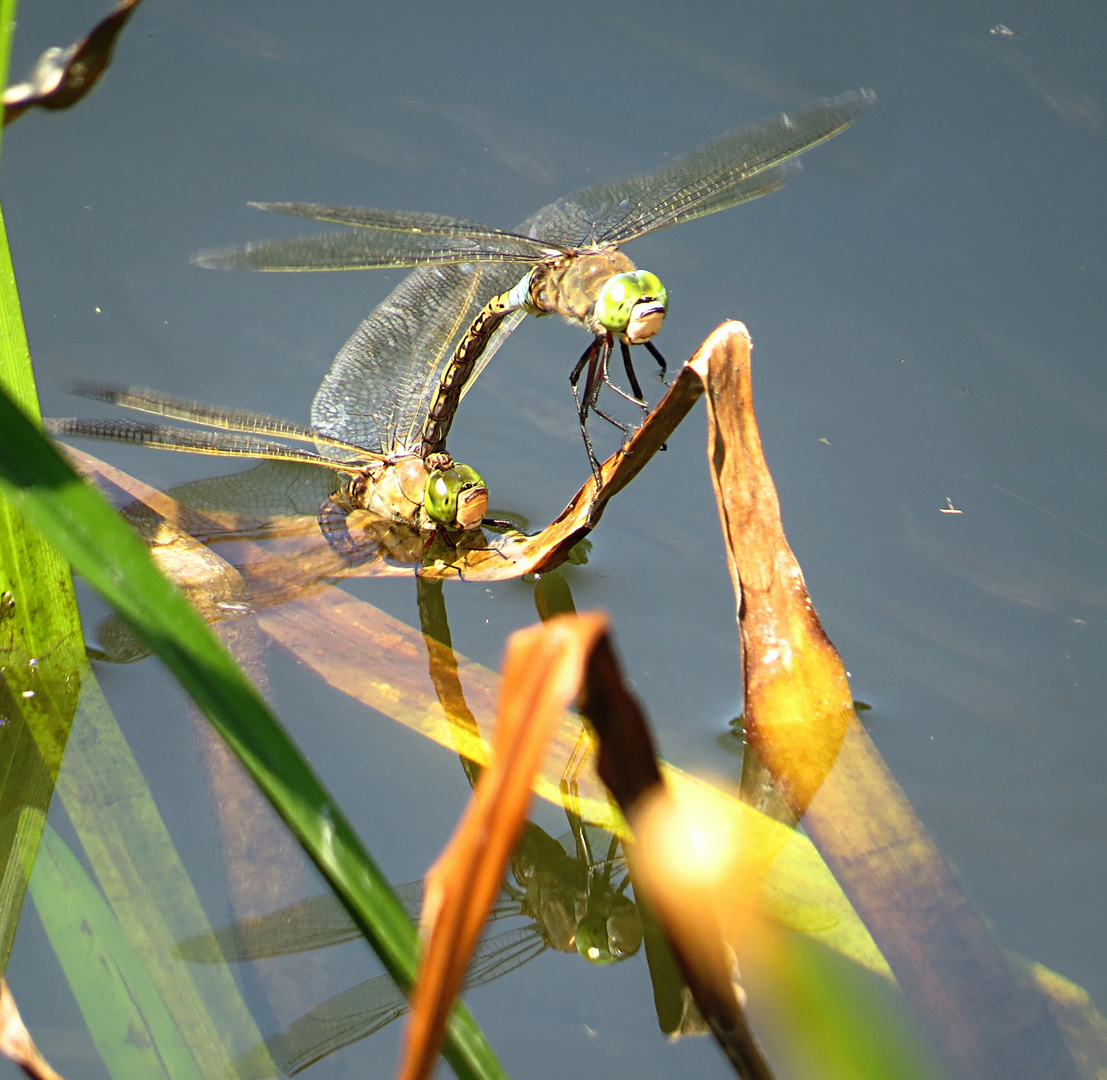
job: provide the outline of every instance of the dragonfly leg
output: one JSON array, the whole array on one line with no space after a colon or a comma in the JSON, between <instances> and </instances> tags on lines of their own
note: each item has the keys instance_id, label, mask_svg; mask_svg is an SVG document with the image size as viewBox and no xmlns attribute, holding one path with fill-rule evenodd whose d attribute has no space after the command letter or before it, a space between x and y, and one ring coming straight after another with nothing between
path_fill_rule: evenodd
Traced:
<instances>
[{"instance_id":1,"label":"dragonfly leg","mask_svg":"<svg viewBox=\"0 0 1107 1080\"><path fill-rule=\"evenodd\" d=\"M522 536L530 535L522 532L517 523L504 519L484 518L481 523L482 527L490 528L499 532L514 532Z\"/></svg>"},{"instance_id":2,"label":"dragonfly leg","mask_svg":"<svg viewBox=\"0 0 1107 1080\"><path fill-rule=\"evenodd\" d=\"M652 341L646 341L645 346L654 358L659 366L658 377L660 381L667 384L666 374L667 372L667 364L664 358ZM667 451L667 443L664 443L659 447L659 451Z\"/></svg>"},{"instance_id":3,"label":"dragonfly leg","mask_svg":"<svg viewBox=\"0 0 1107 1080\"><path fill-rule=\"evenodd\" d=\"M626 342L620 342L624 366L634 396L645 411L646 406L642 390L638 382L634 368L629 344Z\"/></svg>"},{"instance_id":4,"label":"dragonfly leg","mask_svg":"<svg viewBox=\"0 0 1107 1080\"><path fill-rule=\"evenodd\" d=\"M603 354L610 351L610 342L603 338L595 337L582 355L570 376L570 383L577 408L579 424L588 454L597 492L603 483L599 463L587 429L587 417L590 410L594 410L598 387L596 376ZM578 390L578 383L586 365L588 371L583 396Z\"/></svg>"},{"instance_id":5,"label":"dragonfly leg","mask_svg":"<svg viewBox=\"0 0 1107 1080\"><path fill-rule=\"evenodd\" d=\"M658 378L663 382L667 382L666 375L668 366L664 358L651 340L644 343L644 344L659 366Z\"/></svg>"},{"instance_id":6,"label":"dragonfly leg","mask_svg":"<svg viewBox=\"0 0 1107 1080\"><path fill-rule=\"evenodd\" d=\"M598 363L589 369L589 383L586 389L585 399L587 409L617 428L621 431L625 442L630 434L630 428L598 408L597 402L601 388L606 384L626 399L645 408L644 402L631 397L610 381L608 377L608 363L611 353L612 343L610 334L604 342Z\"/></svg>"},{"instance_id":7,"label":"dragonfly leg","mask_svg":"<svg viewBox=\"0 0 1107 1080\"><path fill-rule=\"evenodd\" d=\"M597 494L602 485L602 475L599 461L590 438L585 421L581 420L580 425L582 436L584 440L589 458L591 469L596 486Z\"/></svg>"},{"instance_id":8,"label":"dragonfly leg","mask_svg":"<svg viewBox=\"0 0 1107 1080\"><path fill-rule=\"evenodd\" d=\"M642 408L644 412L648 410L635 374L629 352L629 346L625 343L621 343L625 367L634 393L629 393L610 379L607 361L610 356L611 343L607 344L607 351L602 368L593 376L590 371L589 384L593 387L590 400L589 408L594 410L601 385L606 385L627 401Z\"/></svg>"},{"instance_id":9,"label":"dragonfly leg","mask_svg":"<svg viewBox=\"0 0 1107 1080\"><path fill-rule=\"evenodd\" d=\"M621 431L625 439L631 435L631 427L626 425L594 406L593 405L591 412L603 419Z\"/></svg>"},{"instance_id":10,"label":"dragonfly leg","mask_svg":"<svg viewBox=\"0 0 1107 1080\"><path fill-rule=\"evenodd\" d=\"M444 526L440 525L433 530L424 546L423 551L424 556L430 549L437 539L441 539L449 549L456 550L457 544L448 531Z\"/></svg>"},{"instance_id":11,"label":"dragonfly leg","mask_svg":"<svg viewBox=\"0 0 1107 1080\"><path fill-rule=\"evenodd\" d=\"M593 412L622 431L625 438L629 432L629 428L613 418L598 408L597 404L600 391L603 385L608 385L630 400L622 390L611 383L608 377L608 364L612 347L611 335L607 335L601 342L598 352L591 357L588 368L588 373L583 395L583 403L579 407L579 414L582 425L586 422L588 413Z\"/></svg>"},{"instance_id":12,"label":"dragonfly leg","mask_svg":"<svg viewBox=\"0 0 1107 1080\"><path fill-rule=\"evenodd\" d=\"M618 385L605 376L600 383L607 386L625 400L641 408L645 411L648 411L648 407L645 401L624 390Z\"/></svg>"},{"instance_id":13,"label":"dragonfly leg","mask_svg":"<svg viewBox=\"0 0 1107 1080\"><path fill-rule=\"evenodd\" d=\"M575 401L577 406L578 416L586 416L588 405L582 406L578 392L578 383L586 365L590 366L589 378L586 382L586 389L591 381L591 367L602 343L602 338L596 337L590 343L575 366L570 375L570 384L573 391Z\"/></svg>"}]
</instances>

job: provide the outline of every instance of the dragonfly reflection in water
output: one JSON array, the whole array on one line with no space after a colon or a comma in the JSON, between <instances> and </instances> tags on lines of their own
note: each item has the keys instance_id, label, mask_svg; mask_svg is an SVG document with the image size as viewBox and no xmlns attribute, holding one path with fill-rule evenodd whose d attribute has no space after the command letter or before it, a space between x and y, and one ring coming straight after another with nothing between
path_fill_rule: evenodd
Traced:
<instances>
[{"instance_id":1,"label":"dragonfly reflection in water","mask_svg":"<svg viewBox=\"0 0 1107 1080\"><path fill-rule=\"evenodd\" d=\"M426 397L427 418L419 451L425 456L442 450L460 397L523 315L559 314L594 335L571 375L580 426L594 472L599 468L586 425L590 410L627 432L626 428L595 405L603 383L645 408L628 346L643 343L665 371L665 362L651 341L662 325L669 301L659 278L634 266L617 248L637 237L743 203L780 188L800 170L796 156L840 132L866 111L876 96L863 89L748 126L707 143L649 175L579 191L543 208L512 232L434 214L293 203L253 203L255 207L355 227L359 230L297 239L254 242L240 248L200 253L194 261L206 267L271 271L366 269L434 264L455 271L442 277L446 294L471 283L473 291L462 308L451 303L439 316L439 326L454 312L463 317L454 333L456 346L439 379L430 359L416 392ZM350 439L357 430L355 416L373 416L349 372L394 363L394 351L406 348L407 328L400 319L401 339L378 333L350 340L316 399L312 422L321 429ZM608 362L618 340L633 397L608 381ZM578 394L578 382L587 367L583 390ZM381 405L370 390L368 405ZM530 267L520 279L518 266Z\"/></svg>"},{"instance_id":2,"label":"dragonfly reflection in water","mask_svg":"<svg viewBox=\"0 0 1107 1080\"><path fill-rule=\"evenodd\" d=\"M617 962L637 953L642 943L642 922L634 901L625 894L629 880L615 837L575 819L572 832L558 841L530 821L511 861L512 880L504 882L489 920L524 918L527 924L482 939L475 952L463 986L467 988L487 984L550 949L577 953L595 965ZM181 942L176 951L185 960L215 962L264 958L315 949L360 938L361 934L334 894L324 894L261 917L252 918ZM274 1061L286 1074L293 1075L331 1053L380 1030L407 1010L407 1001L388 975L366 981L322 1003L265 1042ZM422 900L422 881L396 889L413 918L417 918Z\"/></svg>"}]
</instances>

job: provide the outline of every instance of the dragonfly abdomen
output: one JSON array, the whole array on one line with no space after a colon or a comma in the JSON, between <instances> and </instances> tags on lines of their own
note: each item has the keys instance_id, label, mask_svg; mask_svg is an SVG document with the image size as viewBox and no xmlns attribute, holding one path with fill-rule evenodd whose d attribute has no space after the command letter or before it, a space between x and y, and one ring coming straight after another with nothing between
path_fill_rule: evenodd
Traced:
<instances>
[{"instance_id":1,"label":"dragonfly abdomen","mask_svg":"<svg viewBox=\"0 0 1107 1080\"><path fill-rule=\"evenodd\" d=\"M420 453L424 459L429 455L444 452L448 434L462 395L477 363L491 339L505 318L516 308L511 302L511 293L507 292L492 298L477 315L469 331L458 345L452 360L444 372L424 423Z\"/></svg>"}]
</instances>

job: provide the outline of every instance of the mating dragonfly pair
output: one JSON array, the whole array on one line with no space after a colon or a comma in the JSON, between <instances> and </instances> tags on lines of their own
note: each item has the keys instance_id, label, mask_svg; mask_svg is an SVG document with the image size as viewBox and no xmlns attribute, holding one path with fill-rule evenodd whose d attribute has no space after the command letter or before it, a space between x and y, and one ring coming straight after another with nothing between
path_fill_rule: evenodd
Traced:
<instances>
[{"instance_id":1,"label":"mating dragonfly pair","mask_svg":"<svg viewBox=\"0 0 1107 1080\"><path fill-rule=\"evenodd\" d=\"M665 362L652 341L667 314L667 294L656 275L636 268L618 247L637 237L758 198L783 186L801 170L798 155L844 130L870 107L876 96L862 89L722 135L646 176L581 190L541 209L512 232L433 214L289 203L255 203L260 208L358 228L353 231L247 244L239 248L201 253L194 261L204 267L269 271L330 270L417 267L358 328L337 356L312 405L311 428L247 411L206 406L143 390L85 387L82 394L144 412L218 429L206 431L116 420L59 419L47 422L52 435L92 437L197 453L286 460L323 466L336 474L336 490L320 511L321 527L357 508L416 526L432 535L464 533L485 524L489 490L477 470L452 460L446 450L447 435L464 393L524 315L559 314L593 336L570 376L578 418L598 489L599 465L586 424L591 412L628 431L597 405L604 384L646 410L629 346L643 344L665 371ZM610 382L608 366L618 341L631 392Z\"/></svg>"}]
</instances>

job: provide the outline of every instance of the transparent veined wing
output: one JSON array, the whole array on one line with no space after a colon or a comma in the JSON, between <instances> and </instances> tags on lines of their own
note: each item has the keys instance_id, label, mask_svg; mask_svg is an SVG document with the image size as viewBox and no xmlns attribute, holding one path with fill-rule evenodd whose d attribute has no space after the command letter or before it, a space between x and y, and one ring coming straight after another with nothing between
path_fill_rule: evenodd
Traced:
<instances>
[{"instance_id":1,"label":"transparent veined wing","mask_svg":"<svg viewBox=\"0 0 1107 1080\"><path fill-rule=\"evenodd\" d=\"M275 1063L288 1075L294 1075L329 1054L378 1031L407 1011L408 1001L389 976L385 975L364 982L320 1004L295 1021L284 1031L267 1039L266 1044ZM478 943L463 983L463 990L486 984L518 968L545 950L546 945L539 930L534 925L507 931Z\"/></svg>"},{"instance_id":2,"label":"transparent veined wing","mask_svg":"<svg viewBox=\"0 0 1107 1080\"><path fill-rule=\"evenodd\" d=\"M799 172L795 157L844 130L875 102L875 94L863 89L813 104L795 112L781 114L715 138L650 174L576 192L564 201L580 207L581 221L590 221L592 242L620 245L643 234L710 214L750 200L778 189Z\"/></svg>"},{"instance_id":3,"label":"transparent veined wing","mask_svg":"<svg viewBox=\"0 0 1107 1080\"><path fill-rule=\"evenodd\" d=\"M467 264L458 266L424 267L407 276L358 327L337 355L314 400L311 415L312 425L325 434L387 453L399 448L410 450L418 446L426 416L446 367L477 314L492 297L511 288L522 274L519 266L508 264ZM510 315L485 351L485 363L523 316L522 312Z\"/></svg>"}]
</instances>

